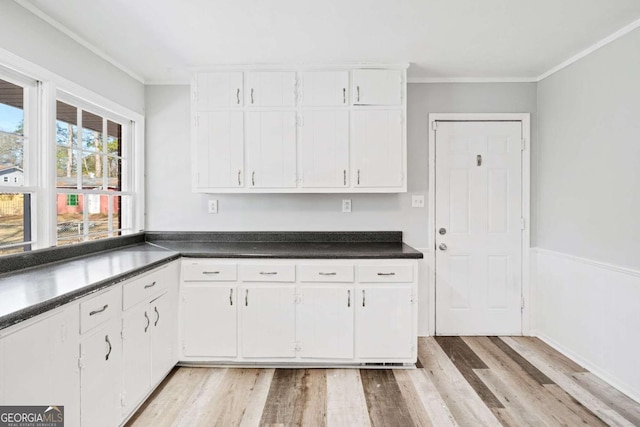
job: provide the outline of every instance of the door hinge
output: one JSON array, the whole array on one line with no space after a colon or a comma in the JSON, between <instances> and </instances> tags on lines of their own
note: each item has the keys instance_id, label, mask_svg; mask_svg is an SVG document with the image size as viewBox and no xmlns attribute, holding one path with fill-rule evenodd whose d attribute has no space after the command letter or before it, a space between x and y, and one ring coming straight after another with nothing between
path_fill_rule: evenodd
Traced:
<instances>
[{"instance_id":1,"label":"door hinge","mask_svg":"<svg viewBox=\"0 0 640 427\"><path fill-rule=\"evenodd\" d=\"M194 115L193 122L194 127L199 127L199 117L198 115Z\"/></svg>"},{"instance_id":2,"label":"door hinge","mask_svg":"<svg viewBox=\"0 0 640 427\"><path fill-rule=\"evenodd\" d=\"M525 230L525 220L522 216L521 219L521 230Z\"/></svg>"},{"instance_id":3,"label":"door hinge","mask_svg":"<svg viewBox=\"0 0 640 427\"><path fill-rule=\"evenodd\" d=\"M524 151L525 150L526 142L525 138L522 138L521 141L521 151Z\"/></svg>"},{"instance_id":4,"label":"door hinge","mask_svg":"<svg viewBox=\"0 0 640 427\"><path fill-rule=\"evenodd\" d=\"M82 357L79 357L78 360L78 367L81 371L84 367L84 365Z\"/></svg>"},{"instance_id":5,"label":"door hinge","mask_svg":"<svg viewBox=\"0 0 640 427\"><path fill-rule=\"evenodd\" d=\"M522 295L521 300L521 311L523 311L525 307L524 295L523 297Z\"/></svg>"},{"instance_id":6,"label":"door hinge","mask_svg":"<svg viewBox=\"0 0 640 427\"><path fill-rule=\"evenodd\" d=\"M436 131L437 129L437 121L433 121L432 124L432 130Z\"/></svg>"}]
</instances>

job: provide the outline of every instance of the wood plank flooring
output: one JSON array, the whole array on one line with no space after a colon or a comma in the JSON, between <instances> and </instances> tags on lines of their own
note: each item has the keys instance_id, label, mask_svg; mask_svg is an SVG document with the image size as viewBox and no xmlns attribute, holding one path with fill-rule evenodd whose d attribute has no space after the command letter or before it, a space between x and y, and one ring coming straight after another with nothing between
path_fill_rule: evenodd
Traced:
<instances>
[{"instance_id":1,"label":"wood plank flooring","mask_svg":"<svg viewBox=\"0 0 640 427\"><path fill-rule=\"evenodd\" d=\"M640 405L583 368L533 337L430 337L419 339L417 369L397 370L373 369L263 369L241 368L176 368L130 420L127 426L398 426L631 426L640 426Z\"/></svg>"}]
</instances>

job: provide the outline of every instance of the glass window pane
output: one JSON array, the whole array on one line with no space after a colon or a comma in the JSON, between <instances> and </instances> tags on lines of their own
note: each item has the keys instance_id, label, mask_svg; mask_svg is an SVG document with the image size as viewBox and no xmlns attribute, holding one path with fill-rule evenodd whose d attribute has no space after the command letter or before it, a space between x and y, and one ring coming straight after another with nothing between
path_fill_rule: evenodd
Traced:
<instances>
[{"instance_id":1,"label":"glass window pane","mask_svg":"<svg viewBox=\"0 0 640 427\"><path fill-rule=\"evenodd\" d=\"M87 202L87 208L89 220L89 233L104 233L108 232L109 199L109 195L91 194L85 195Z\"/></svg>"},{"instance_id":2,"label":"glass window pane","mask_svg":"<svg viewBox=\"0 0 640 427\"><path fill-rule=\"evenodd\" d=\"M121 190L121 182L122 160L121 158L107 157L107 162L108 190Z\"/></svg>"},{"instance_id":3,"label":"glass window pane","mask_svg":"<svg viewBox=\"0 0 640 427\"><path fill-rule=\"evenodd\" d=\"M56 171L57 181L56 186L59 188L77 188L77 151L70 148L61 147L57 147L56 154Z\"/></svg>"},{"instance_id":4,"label":"glass window pane","mask_svg":"<svg viewBox=\"0 0 640 427\"><path fill-rule=\"evenodd\" d=\"M0 132L0 177L10 177L10 181L15 182L21 182L17 185L22 185L23 181L24 159L24 140L22 136L4 133ZM20 178L18 180L14 180L15 176ZM0 178L0 185L3 180L4 179Z\"/></svg>"},{"instance_id":5,"label":"glass window pane","mask_svg":"<svg viewBox=\"0 0 640 427\"><path fill-rule=\"evenodd\" d=\"M82 187L86 189L103 189L103 157L101 154L82 151L81 153L82 169Z\"/></svg>"},{"instance_id":6,"label":"glass window pane","mask_svg":"<svg viewBox=\"0 0 640 427\"><path fill-rule=\"evenodd\" d=\"M69 238L76 238L80 237L83 241L84 227L83 222L84 196L81 194L73 194L57 193L57 233L58 239Z\"/></svg>"},{"instance_id":7,"label":"glass window pane","mask_svg":"<svg viewBox=\"0 0 640 427\"><path fill-rule=\"evenodd\" d=\"M115 156L121 156L122 154L121 148L122 130L122 125L114 122L108 121L107 124L108 133L107 146L107 154Z\"/></svg>"},{"instance_id":8,"label":"glass window pane","mask_svg":"<svg viewBox=\"0 0 640 427\"><path fill-rule=\"evenodd\" d=\"M122 200L122 196L111 196L111 222L112 220L111 230L118 230L122 228L121 207ZM113 235L118 235L117 233Z\"/></svg>"},{"instance_id":9,"label":"glass window pane","mask_svg":"<svg viewBox=\"0 0 640 427\"><path fill-rule=\"evenodd\" d=\"M12 194L4 193L0 195L0 246L26 242L31 240L30 194L14 193Z\"/></svg>"},{"instance_id":10,"label":"glass window pane","mask_svg":"<svg viewBox=\"0 0 640 427\"><path fill-rule=\"evenodd\" d=\"M56 127L56 143L59 145L64 145L76 147L77 145L77 115L78 109L71 105L58 101L56 102L56 120L57 118Z\"/></svg>"},{"instance_id":11,"label":"glass window pane","mask_svg":"<svg viewBox=\"0 0 640 427\"><path fill-rule=\"evenodd\" d=\"M102 137L103 123L103 118L94 114L84 111L82 113L82 124L83 128L82 135L82 149L90 151L103 151L103 141Z\"/></svg>"},{"instance_id":12,"label":"glass window pane","mask_svg":"<svg viewBox=\"0 0 640 427\"><path fill-rule=\"evenodd\" d=\"M24 111L24 89L21 87L0 79L0 131L6 133L14 133L19 135L23 135Z\"/></svg>"}]
</instances>

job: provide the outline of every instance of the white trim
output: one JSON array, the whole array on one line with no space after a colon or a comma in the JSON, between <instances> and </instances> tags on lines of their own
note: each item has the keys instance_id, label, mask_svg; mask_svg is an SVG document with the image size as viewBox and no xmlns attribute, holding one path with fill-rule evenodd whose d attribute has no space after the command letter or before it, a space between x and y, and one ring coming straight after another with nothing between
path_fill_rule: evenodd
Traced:
<instances>
[{"instance_id":1,"label":"white trim","mask_svg":"<svg viewBox=\"0 0 640 427\"><path fill-rule=\"evenodd\" d=\"M19 5L47 23L96 55L122 71L131 77L143 84L145 84L145 79L141 76L122 64L88 41L38 8L26 0L13 0Z\"/></svg>"},{"instance_id":2,"label":"white trim","mask_svg":"<svg viewBox=\"0 0 640 427\"><path fill-rule=\"evenodd\" d=\"M453 113L430 113L428 117L429 134L428 147L428 171L429 175L428 200L428 229L427 248L431 249L424 257L428 256L429 276L429 335L435 335L435 323L436 319L435 306L435 259L436 255L435 246L435 145L436 131L434 127L434 122L439 121L520 121L522 125L522 135L525 140L525 147L522 153L522 215L525 221L525 229L522 233L522 296L524 303L524 308L522 312L522 335L529 335L531 331L531 312L530 267L530 231L531 227L530 198L530 139L531 135L530 124L530 113L465 113L461 114Z\"/></svg>"},{"instance_id":3,"label":"white trim","mask_svg":"<svg viewBox=\"0 0 640 427\"><path fill-rule=\"evenodd\" d=\"M433 77L435 78L427 77L408 77L408 84L429 83L534 83L539 80L535 77Z\"/></svg>"},{"instance_id":4,"label":"white trim","mask_svg":"<svg viewBox=\"0 0 640 427\"><path fill-rule=\"evenodd\" d=\"M637 20L629 24L594 44L585 49L537 77L538 82L565 68L612 42L640 27L640 19Z\"/></svg>"},{"instance_id":5,"label":"white trim","mask_svg":"<svg viewBox=\"0 0 640 427\"><path fill-rule=\"evenodd\" d=\"M347 71L355 69L392 69L405 70L409 67L410 63L380 63L358 62L336 62L334 63L250 63L228 64L214 64L192 67L188 69L192 73L211 71L236 71L240 70L245 71L263 70L276 71L324 70L342 70Z\"/></svg>"},{"instance_id":6,"label":"white trim","mask_svg":"<svg viewBox=\"0 0 640 427\"><path fill-rule=\"evenodd\" d=\"M187 76L183 79L178 79L156 80L148 80L145 82L145 86L156 85L160 85L160 86L164 85L168 86L175 85L188 85L190 84L190 80Z\"/></svg>"},{"instance_id":7,"label":"white trim","mask_svg":"<svg viewBox=\"0 0 640 427\"><path fill-rule=\"evenodd\" d=\"M537 253L555 256L565 258L574 261L593 266L610 270L619 273L640 277L640 270L624 267L591 259L579 257L574 255L554 251L537 247L531 249Z\"/></svg>"}]
</instances>

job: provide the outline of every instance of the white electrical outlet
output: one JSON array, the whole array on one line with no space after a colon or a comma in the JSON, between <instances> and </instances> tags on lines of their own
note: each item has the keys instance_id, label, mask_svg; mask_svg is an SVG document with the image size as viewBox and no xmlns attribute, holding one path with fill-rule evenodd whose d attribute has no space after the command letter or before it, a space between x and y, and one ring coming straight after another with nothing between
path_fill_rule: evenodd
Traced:
<instances>
[{"instance_id":1,"label":"white electrical outlet","mask_svg":"<svg viewBox=\"0 0 640 427\"><path fill-rule=\"evenodd\" d=\"M425 196L423 195L412 195L412 207L417 208L424 208L425 206Z\"/></svg>"},{"instance_id":2,"label":"white electrical outlet","mask_svg":"<svg viewBox=\"0 0 640 427\"><path fill-rule=\"evenodd\" d=\"M350 213L352 209L351 199L346 199L342 201L342 212L345 213Z\"/></svg>"},{"instance_id":3,"label":"white electrical outlet","mask_svg":"<svg viewBox=\"0 0 640 427\"><path fill-rule=\"evenodd\" d=\"M212 200L208 200L208 213L213 214L217 214L218 212L218 201L214 199Z\"/></svg>"}]
</instances>

